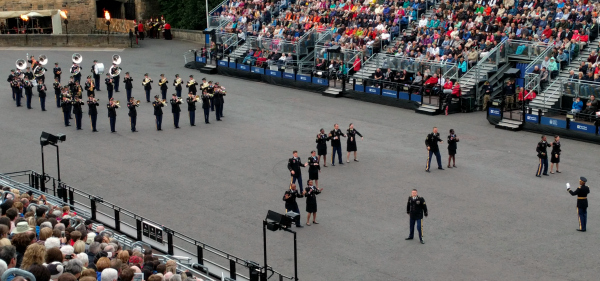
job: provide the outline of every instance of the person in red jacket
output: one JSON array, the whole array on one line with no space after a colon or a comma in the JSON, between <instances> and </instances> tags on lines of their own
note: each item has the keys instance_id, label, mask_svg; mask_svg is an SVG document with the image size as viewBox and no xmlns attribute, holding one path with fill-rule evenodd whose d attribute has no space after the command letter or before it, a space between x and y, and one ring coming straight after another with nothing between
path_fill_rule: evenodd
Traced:
<instances>
[{"instance_id":1,"label":"person in red jacket","mask_svg":"<svg viewBox=\"0 0 600 281\"><path fill-rule=\"evenodd\" d=\"M457 98L460 98L462 96L462 92L460 86L461 85L457 82L454 86L452 90L452 95Z\"/></svg>"},{"instance_id":2,"label":"person in red jacket","mask_svg":"<svg viewBox=\"0 0 600 281\"><path fill-rule=\"evenodd\" d=\"M435 75L434 73L434 75L427 79L425 83L425 85L430 86L434 86L432 85L438 84L438 80L439 80L436 73Z\"/></svg>"},{"instance_id":3,"label":"person in red jacket","mask_svg":"<svg viewBox=\"0 0 600 281\"><path fill-rule=\"evenodd\" d=\"M144 40L144 26L142 22L143 21L140 21L137 28L138 28L138 33L141 40Z\"/></svg>"},{"instance_id":4,"label":"person in red jacket","mask_svg":"<svg viewBox=\"0 0 600 281\"><path fill-rule=\"evenodd\" d=\"M164 26L164 36L165 40L172 40L171 27L169 23L165 23Z\"/></svg>"}]
</instances>

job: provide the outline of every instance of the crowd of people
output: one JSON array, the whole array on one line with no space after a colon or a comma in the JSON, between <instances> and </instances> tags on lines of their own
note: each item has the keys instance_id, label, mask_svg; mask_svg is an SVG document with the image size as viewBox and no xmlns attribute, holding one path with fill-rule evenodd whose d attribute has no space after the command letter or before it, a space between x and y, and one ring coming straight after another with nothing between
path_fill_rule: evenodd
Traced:
<instances>
[{"instance_id":1,"label":"crowd of people","mask_svg":"<svg viewBox=\"0 0 600 281\"><path fill-rule=\"evenodd\" d=\"M5 280L16 281L32 280L32 276L38 281L133 281L135 274L141 274L144 281L200 281L189 273L177 270L177 264L171 260L164 263L152 254L152 250L136 248L127 250L100 225L94 225L92 221L81 218L67 206L59 206L50 204L44 195L34 196L32 192L22 193L18 190L2 187L2 191L9 191L0 205L1 212L0 223L0 276L10 269L21 269L11 271Z\"/></svg>"}]
</instances>

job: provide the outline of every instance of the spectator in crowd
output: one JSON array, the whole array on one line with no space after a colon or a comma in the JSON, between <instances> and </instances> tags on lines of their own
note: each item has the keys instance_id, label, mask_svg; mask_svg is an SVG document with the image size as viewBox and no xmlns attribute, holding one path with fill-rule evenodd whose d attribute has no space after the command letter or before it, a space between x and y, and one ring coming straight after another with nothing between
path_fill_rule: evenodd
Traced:
<instances>
[{"instance_id":1,"label":"spectator in crowd","mask_svg":"<svg viewBox=\"0 0 600 281\"><path fill-rule=\"evenodd\" d=\"M590 98L586 104L586 108L582 113L586 114L595 115L595 114L598 110L598 99L597 101L594 95L591 95Z\"/></svg>"},{"instance_id":2,"label":"spectator in crowd","mask_svg":"<svg viewBox=\"0 0 600 281\"><path fill-rule=\"evenodd\" d=\"M583 103L580 98L581 97L576 97L574 101L573 100L572 108L571 112L575 114L580 113L583 107Z\"/></svg>"},{"instance_id":3,"label":"spectator in crowd","mask_svg":"<svg viewBox=\"0 0 600 281\"><path fill-rule=\"evenodd\" d=\"M31 265L36 264L43 264L45 261L46 254L46 250L44 246L36 243L28 246L24 254L22 262L20 267L23 269L28 269Z\"/></svg>"}]
</instances>

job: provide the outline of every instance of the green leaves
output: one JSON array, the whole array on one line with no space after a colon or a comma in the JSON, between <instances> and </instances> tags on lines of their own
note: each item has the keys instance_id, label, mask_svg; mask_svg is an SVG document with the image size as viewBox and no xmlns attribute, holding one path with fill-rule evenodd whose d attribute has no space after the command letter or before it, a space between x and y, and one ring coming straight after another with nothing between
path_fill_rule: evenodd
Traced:
<instances>
[{"instance_id":1,"label":"green leaves","mask_svg":"<svg viewBox=\"0 0 600 281\"><path fill-rule=\"evenodd\" d=\"M162 11L163 11L166 21L171 24L172 28L196 30L202 30L206 28L206 13L205 0L182 0L178 1L168 0L158 0ZM209 7L209 11L213 8L220 4L223 0L208 0Z\"/></svg>"}]
</instances>

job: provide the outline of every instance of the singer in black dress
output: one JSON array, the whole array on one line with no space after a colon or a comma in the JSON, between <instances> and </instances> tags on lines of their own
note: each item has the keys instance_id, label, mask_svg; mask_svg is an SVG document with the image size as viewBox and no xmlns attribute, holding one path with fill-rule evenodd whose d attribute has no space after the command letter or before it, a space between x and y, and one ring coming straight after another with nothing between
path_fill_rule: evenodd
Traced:
<instances>
[{"instance_id":1,"label":"singer in black dress","mask_svg":"<svg viewBox=\"0 0 600 281\"><path fill-rule=\"evenodd\" d=\"M311 155L308 159L308 163L309 167L308 171L309 173L309 178L310 180L314 180L317 187L318 187L318 182L320 170L320 164L316 155L316 154L315 150L311 151Z\"/></svg>"},{"instance_id":2,"label":"singer in black dress","mask_svg":"<svg viewBox=\"0 0 600 281\"><path fill-rule=\"evenodd\" d=\"M455 162L455 156L457 149L457 142L459 142L459 138L456 135L454 130L450 128L448 139L448 154L449 156L448 161L448 165L447 167L449 168L456 167ZM450 164L452 160L453 166L451 167Z\"/></svg>"},{"instance_id":3,"label":"singer in black dress","mask_svg":"<svg viewBox=\"0 0 600 281\"><path fill-rule=\"evenodd\" d=\"M313 224L319 224L316 221L317 210L317 206L316 195L320 194L323 189L321 187L320 189L316 187L312 184L312 180L309 179L307 182L307 187L305 188L306 206L306 210L308 214L307 216L307 220L306 225L310 227L310 219L311 213L313 216Z\"/></svg>"},{"instance_id":4,"label":"singer in black dress","mask_svg":"<svg viewBox=\"0 0 600 281\"><path fill-rule=\"evenodd\" d=\"M348 135L347 142L347 163L349 163L350 152L354 152L354 161L358 163L357 156L357 155L356 135L359 135L363 140L363 137L358 131L354 129L354 127L352 123L350 123L349 128L347 131L347 137Z\"/></svg>"}]
</instances>

